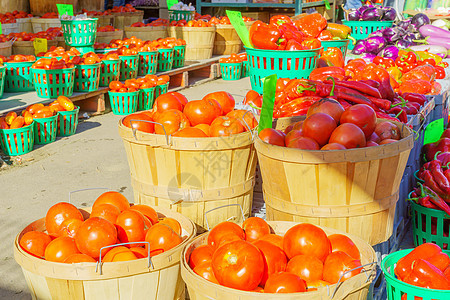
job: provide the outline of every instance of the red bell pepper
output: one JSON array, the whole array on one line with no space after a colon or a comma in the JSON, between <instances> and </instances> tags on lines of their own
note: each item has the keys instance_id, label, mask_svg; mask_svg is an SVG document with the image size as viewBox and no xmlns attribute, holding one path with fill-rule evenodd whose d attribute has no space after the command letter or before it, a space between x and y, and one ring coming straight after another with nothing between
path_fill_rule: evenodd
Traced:
<instances>
[{"instance_id":1,"label":"red bell pepper","mask_svg":"<svg viewBox=\"0 0 450 300\"><path fill-rule=\"evenodd\" d=\"M383 68L376 65L372 63L366 66L363 71L361 75L363 79L370 79L378 81L380 85L379 89L383 99L384 98L389 100L393 100L395 95L390 82L390 76L388 72Z\"/></svg>"},{"instance_id":2,"label":"red bell pepper","mask_svg":"<svg viewBox=\"0 0 450 300\"><path fill-rule=\"evenodd\" d=\"M285 48L285 50L293 51L298 50L303 50L303 45L302 47L301 43L296 40L292 39L289 39Z\"/></svg>"},{"instance_id":3,"label":"red bell pepper","mask_svg":"<svg viewBox=\"0 0 450 300\"><path fill-rule=\"evenodd\" d=\"M328 77L339 78L344 78L345 76L345 72L343 68L337 67L335 67L331 66L333 67L328 67L318 68L314 69L310 74L309 78L312 80L317 81L325 81Z\"/></svg>"},{"instance_id":4,"label":"red bell pepper","mask_svg":"<svg viewBox=\"0 0 450 300\"><path fill-rule=\"evenodd\" d=\"M318 62L319 68L324 67L328 67L332 66L339 67L343 68L345 64L344 58L342 52L339 48L333 47L331 47L324 51L320 57Z\"/></svg>"},{"instance_id":5,"label":"red bell pepper","mask_svg":"<svg viewBox=\"0 0 450 300\"><path fill-rule=\"evenodd\" d=\"M317 49L321 47L321 43L318 39L314 38L305 38L301 43L303 47L305 50L310 49Z\"/></svg>"},{"instance_id":6,"label":"red bell pepper","mask_svg":"<svg viewBox=\"0 0 450 300\"><path fill-rule=\"evenodd\" d=\"M334 38L333 34L329 31L325 29L326 30L321 31L318 37L316 38L319 39L321 41L329 41L334 39Z\"/></svg>"},{"instance_id":7,"label":"red bell pepper","mask_svg":"<svg viewBox=\"0 0 450 300\"><path fill-rule=\"evenodd\" d=\"M410 253L399 260L394 270L395 275L401 280L403 280L411 273L412 269L412 265L415 260L420 259L427 259L436 255L442 253L442 249L438 245L431 243L427 243L420 245L410 252Z\"/></svg>"},{"instance_id":8,"label":"red bell pepper","mask_svg":"<svg viewBox=\"0 0 450 300\"><path fill-rule=\"evenodd\" d=\"M429 81L425 80L414 79L412 80L403 81L400 85L399 89L402 93L406 93L408 92L412 93L427 94L431 92L432 90L432 85Z\"/></svg>"},{"instance_id":9,"label":"red bell pepper","mask_svg":"<svg viewBox=\"0 0 450 300\"><path fill-rule=\"evenodd\" d=\"M280 44L280 40L282 33L278 28L272 25L268 25L263 23L258 26L252 33L250 36L250 40L255 48L260 49L277 50Z\"/></svg>"},{"instance_id":10,"label":"red bell pepper","mask_svg":"<svg viewBox=\"0 0 450 300\"><path fill-rule=\"evenodd\" d=\"M269 24L272 25L279 27L280 26L284 24L294 24L292 20L289 16L285 15L275 15L270 18Z\"/></svg>"},{"instance_id":11,"label":"red bell pepper","mask_svg":"<svg viewBox=\"0 0 450 300\"><path fill-rule=\"evenodd\" d=\"M356 59L350 60L344 68L345 72L345 74L352 77L356 79L362 79L360 76L362 73L367 64L363 59L357 58L359 59Z\"/></svg>"},{"instance_id":12,"label":"red bell pepper","mask_svg":"<svg viewBox=\"0 0 450 300\"><path fill-rule=\"evenodd\" d=\"M327 21L323 16L318 13L312 13L314 14L309 14L295 21L294 22L294 23L298 29L306 34L307 36L315 38L319 36L320 32L325 29L327 25Z\"/></svg>"},{"instance_id":13,"label":"red bell pepper","mask_svg":"<svg viewBox=\"0 0 450 300\"><path fill-rule=\"evenodd\" d=\"M304 37L305 37L303 33L298 30L294 25L287 23L285 23L278 28L282 31L284 39L288 40L288 41L292 39L295 40L300 43L303 41Z\"/></svg>"}]
</instances>

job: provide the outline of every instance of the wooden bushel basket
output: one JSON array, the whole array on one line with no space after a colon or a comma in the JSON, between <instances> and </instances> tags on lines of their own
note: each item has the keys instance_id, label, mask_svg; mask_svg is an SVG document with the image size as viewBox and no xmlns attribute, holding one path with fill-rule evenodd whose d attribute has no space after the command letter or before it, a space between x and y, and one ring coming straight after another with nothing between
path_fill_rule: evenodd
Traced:
<instances>
[{"instance_id":1,"label":"wooden bushel basket","mask_svg":"<svg viewBox=\"0 0 450 300\"><path fill-rule=\"evenodd\" d=\"M214 47L213 54L216 55L229 55L233 53L239 53L242 45L242 43L236 31L232 25L227 25L218 24L216 27L216 31L214 43Z\"/></svg>"},{"instance_id":2,"label":"wooden bushel basket","mask_svg":"<svg viewBox=\"0 0 450 300\"><path fill-rule=\"evenodd\" d=\"M213 54L214 42L216 27L183 27L169 26L168 33L170 37L174 37L180 39L186 40L186 53L185 60L197 60L210 59Z\"/></svg>"},{"instance_id":3,"label":"wooden bushel basket","mask_svg":"<svg viewBox=\"0 0 450 300\"><path fill-rule=\"evenodd\" d=\"M181 275L187 286L190 300L207 300L211 299L220 300L270 300L274 299L281 300L320 300L324 299L335 300L362 300L367 298L370 286L376 275L376 265L377 259L376 254L372 247L358 237L346 234L346 236L350 237L358 248L361 255L361 263L364 267L364 271L357 275L341 283L335 284L328 287L321 287L316 291L300 293L276 294L269 294L237 290L223 286L210 282L193 272L188 263L190 255L195 248L201 245L207 244L208 233L199 236L185 246L182 253L181 268ZM288 229L298 224L294 222L272 221L268 222L276 234L284 235ZM344 234L337 230L321 227L327 235L339 233Z\"/></svg>"},{"instance_id":4,"label":"wooden bushel basket","mask_svg":"<svg viewBox=\"0 0 450 300\"><path fill-rule=\"evenodd\" d=\"M133 24L137 22L142 22L143 20L144 12L142 11L138 11L136 12L129 12L117 13L113 13L114 17L114 27L121 30L124 30L124 28Z\"/></svg>"},{"instance_id":5,"label":"wooden bushel basket","mask_svg":"<svg viewBox=\"0 0 450 300\"><path fill-rule=\"evenodd\" d=\"M45 31L49 28L54 27L61 27L61 23L59 19L55 18L56 19L46 18L32 18L31 22L34 34L35 33Z\"/></svg>"},{"instance_id":6,"label":"wooden bushel basket","mask_svg":"<svg viewBox=\"0 0 450 300\"><path fill-rule=\"evenodd\" d=\"M19 54L26 55L35 55L35 50L33 45L33 41L15 41L13 45L12 46L12 54L15 55ZM51 48L50 47L59 45L57 40L47 40L47 50Z\"/></svg>"},{"instance_id":7,"label":"wooden bushel basket","mask_svg":"<svg viewBox=\"0 0 450 300\"><path fill-rule=\"evenodd\" d=\"M166 38L167 36L167 27L165 26L155 26L137 27L133 27L129 26L124 28L125 37L127 38L131 38L133 36L140 39L144 41L150 41L155 40L161 38Z\"/></svg>"},{"instance_id":8,"label":"wooden bushel basket","mask_svg":"<svg viewBox=\"0 0 450 300\"><path fill-rule=\"evenodd\" d=\"M110 40L118 39L122 39L124 34L124 31L122 30L117 30L119 31L100 32L97 31L95 43L104 43L108 44L112 41Z\"/></svg>"},{"instance_id":9,"label":"wooden bushel basket","mask_svg":"<svg viewBox=\"0 0 450 300\"><path fill-rule=\"evenodd\" d=\"M114 16L112 15L101 15L97 16L94 16L98 19L97 22L97 27L103 27L109 25L114 26Z\"/></svg>"},{"instance_id":10,"label":"wooden bushel basket","mask_svg":"<svg viewBox=\"0 0 450 300\"><path fill-rule=\"evenodd\" d=\"M145 133L140 131L133 132L130 128L126 127L119 120L119 133L123 140L129 163L135 203L138 203L170 208L188 217L201 227L206 228L204 213L211 209L230 204L239 204L243 209L244 214L247 218L251 212L256 161L256 154L253 143L252 134L248 132L220 138L185 138ZM228 219L241 215L241 210L236 205L222 210L217 210L208 214L208 221L210 227Z\"/></svg>"},{"instance_id":11,"label":"wooden bushel basket","mask_svg":"<svg viewBox=\"0 0 450 300\"><path fill-rule=\"evenodd\" d=\"M8 41L6 42L0 43L0 55L6 56L7 57L12 55L13 53L12 48L13 50L13 43L12 41ZM34 53L33 54L34 56Z\"/></svg>"},{"instance_id":12,"label":"wooden bushel basket","mask_svg":"<svg viewBox=\"0 0 450 300\"><path fill-rule=\"evenodd\" d=\"M173 211L158 207L158 214L176 219L182 225L184 241L170 251L151 257L151 267L147 258L121 262L103 263L97 270L97 263L83 263L71 264L51 262L34 257L23 250L19 245L19 241L23 234L32 230L45 231L45 217L30 224L16 237L14 245L14 256L16 261L22 268L28 286L33 299L69 299L73 300L94 299L131 299L184 300L184 294L185 286L180 273L180 257L183 246L195 237L196 231L194 224L187 218ZM81 210L83 214L88 214L90 210Z\"/></svg>"},{"instance_id":13,"label":"wooden bushel basket","mask_svg":"<svg viewBox=\"0 0 450 300\"><path fill-rule=\"evenodd\" d=\"M372 245L385 241L392 235L395 209L399 197L398 190L409 155L414 143L412 131L409 127L400 123L396 123L402 133L402 139L394 143L372 147L346 150L324 151L303 150L271 145L258 138L254 139L262 176L264 198L266 205L267 220L305 222L337 229L360 237ZM278 122L276 129L283 129L298 120L298 118L287 118Z\"/></svg>"}]
</instances>

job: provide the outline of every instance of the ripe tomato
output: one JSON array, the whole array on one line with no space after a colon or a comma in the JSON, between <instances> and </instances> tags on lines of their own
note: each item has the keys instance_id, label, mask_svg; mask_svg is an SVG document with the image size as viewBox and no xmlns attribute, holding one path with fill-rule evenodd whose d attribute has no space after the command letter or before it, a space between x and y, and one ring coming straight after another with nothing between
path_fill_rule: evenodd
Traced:
<instances>
[{"instance_id":1,"label":"ripe tomato","mask_svg":"<svg viewBox=\"0 0 450 300\"><path fill-rule=\"evenodd\" d=\"M44 253L45 260L56 262L62 262L68 257L74 254L80 253L77 247L73 238L67 237L58 237L52 241L48 244L45 250L45 255Z\"/></svg>"},{"instance_id":2,"label":"ripe tomato","mask_svg":"<svg viewBox=\"0 0 450 300\"><path fill-rule=\"evenodd\" d=\"M155 100L155 102L153 107L155 111L162 112L171 109L175 109L180 111L184 111L183 110L185 106L188 102L185 96L177 92L169 92L158 96Z\"/></svg>"},{"instance_id":3,"label":"ripe tomato","mask_svg":"<svg viewBox=\"0 0 450 300\"><path fill-rule=\"evenodd\" d=\"M268 234L270 234L270 228L266 221L261 218L257 217L250 217L243 222L242 227L245 233L245 240L251 242L253 242Z\"/></svg>"},{"instance_id":4,"label":"ripe tomato","mask_svg":"<svg viewBox=\"0 0 450 300\"><path fill-rule=\"evenodd\" d=\"M208 135L204 133L201 129L194 127L188 127L178 131L173 134L174 137L189 137L187 138L194 137L208 137Z\"/></svg>"},{"instance_id":5,"label":"ripe tomato","mask_svg":"<svg viewBox=\"0 0 450 300\"><path fill-rule=\"evenodd\" d=\"M85 254L81 254L79 253L77 254L73 254L67 257L63 262L64 263L73 263L90 262L96 262L96 260L89 256Z\"/></svg>"},{"instance_id":6,"label":"ripe tomato","mask_svg":"<svg viewBox=\"0 0 450 300\"><path fill-rule=\"evenodd\" d=\"M371 136L366 140L368 141L372 141L378 144L379 143L381 142L381 139L374 131Z\"/></svg>"},{"instance_id":7,"label":"ripe tomato","mask_svg":"<svg viewBox=\"0 0 450 300\"><path fill-rule=\"evenodd\" d=\"M116 246L118 247L111 248L101 261L104 262L109 262L124 261L128 261L137 259L137 258L131 250L126 247L122 246Z\"/></svg>"},{"instance_id":8,"label":"ripe tomato","mask_svg":"<svg viewBox=\"0 0 450 300\"><path fill-rule=\"evenodd\" d=\"M314 140L321 146L323 146L328 143L328 141L332 133L337 126L335 121L330 115L323 113L319 112L311 115L304 120L302 128L303 130L303 135L310 138Z\"/></svg>"},{"instance_id":9,"label":"ripe tomato","mask_svg":"<svg viewBox=\"0 0 450 300\"><path fill-rule=\"evenodd\" d=\"M154 132L154 125L152 118L147 115L148 114L138 113L134 113L136 114L132 114L125 117L122 122L126 127L135 129L143 132L152 133ZM142 122L140 121L135 121L138 120L142 120Z\"/></svg>"},{"instance_id":10,"label":"ripe tomato","mask_svg":"<svg viewBox=\"0 0 450 300\"><path fill-rule=\"evenodd\" d=\"M145 249L141 247L132 247L129 249L138 259L148 257L148 251Z\"/></svg>"},{"instance_id":11,"label":"ripe tomato","mask_svg":"<svg viewBox=\"0 0 450 300\"><path fill-rule=\"evenodd\" d=\"M220 284L219 283L214 275L213 270L211 264L211 262L207 263L204 263L196 266L193 270L196 274L211 282L218 284Z\"/></svg>"},{"instance_id":12,"label":"ripe tomato","mask_svg":"<svg viewBox=\"0 0 450 300\"><path fill-rule=\"evenodd\" d=\"M217 249L214 253L212 260L212 266L214 274L219 283L224 286L241 290L252 290L258 286L261 281L264 271L264 259L259 249L255 246L245 241L235 241L226 244Z\"/></svg>"},{"instance_id":13,"label":"ripe tomato","mask_svg":"<svg viewBox=\"0 0 450 300\"><path fill-rule=\"evenodd\" d=\"M80 211L73 205L69 203L65 202L61 202L52 206L47 212L45 220L45 223L48 234L57 236L60 229L61 225L64 220L69 219L75 218L83 221L84 219Z\"/></svg>"},{"instance_id":14,"label":"ripe tomato","mask_svg":"<svg viewBox=\"0 0 450 300\"><path fill-rule=\"evenodd\" d=\"M340 277L342 276L341 281L342 282L360 273L362 269L362 267L342 275L346 272L350 270L361 266L361 262L351 257L347 254L341 251L337 251L331 253L326 259L324 263L323 279L333 284L338 282Z\"/></svg>"},{"instance_id":15,"label":"ripe tomato","mask_svg":"<svg viewBox=\"0 0 450 300\"><path fill-rule=\"evenodd\" d=\"M155 127L155 134L163 134L170 135L176 132L185 128L190 127L190 123L187 117L183 113L178 110L170 109L154 115L155 122L163 125L162 126L157 124Z\"/></svg>"},{"instance_id":16,"label":"ripe tomato","mask_svg":"<svg viewBox=\"0 0 450 300\"><path fill-rule=\"evenodd\" d=\"M57 99L57 101L66 111L70 111L74 110L75 107L73 103L70 99L65 96L59 96Z\"/></svg>"},{"instance_id":17,"label":"ripe tomato","mask_svg":"<svg viewBox=\"0 0 450 300\"><path fill-rule=\"evenodd\" d=\"M306 292L307 287L305 281L298 276L294 274L286 272L279 272L281 273L272 274L268 279L264 288L264 293L287 293Z\"/></svg>"},{"instance_id":18,"label":"ripe tomato","mask_svg":"<svg viewBox=\"0 0 450 300\"><path fill-rule=\"evenodd\" d=\"M111 204L103 203L105 204L100 204L95 206L92 210L90 217L97 217L102 218L109 221L114 224L115 224L117 218L120 213L120 209L117 207Z\"/></svg>"},{"instance_id":19,"label":"ripe tomato","mask_svg":"<svg viewBox=\"0 0 450 300\"><path fill-rule=\"evenodd\" d=\"M375 132L379 137L381 140L390 139L399 140L401 136L399 128L394 124L388 121L384 121L377 124L375 128Z\"/></svg>"},{"instance_id":20,"label":"ripe tomato","mask_svg":"<svg viewBox=\"0 0 450 300\"><path fill-rule=\"evenodd\" d=\"M360 259L360 253L357 247L352 240L348 237L344 235L340 234L332 234L334 235L329 235L328 237L331 243L332 248L332 252L341 251L346 253L350 256L355 259Z\"/></svg>"},{"instance_id":21,"label":"ripe tomato","mask_svg":"<svg viewBox=\"0 0 450 300\"><path fill-rule=\"evenodd\" d=\"M32 255L40 258L44 257L44 253L47 246L52 240L50 236L45 233L37 231L29 231L22 236L19 243L23 250Z\"/></svg>"},{"instance_id":22,"label":"ripe tomato","mask_svg":"<svg viewBox=\"0 0 450 300\"><path fill-rule=\"evenodd\" d=\"M287 145L291 143L292 141L301 137L304 137L302 128L301 130L295 130L293 129L286 133L285 140L285 144Z\"/></svg>"},{"instance_id":23,"label":"ripe tomato","mask_svg":"<svg viewBox=\"0 0 450 300\"><path fill-rule=\"evenodd\" d=\"M208 100L196 100L188 102L185 107L183 112L189 120L191 125L194 126L200 124L206 124L210 125L216 118L222 115L222 109L217 101L210 99Z\"/></svg>"},{"instance_id":24,"label":"ripe tomato","mask_svg":"<svg viewBox=\"0 0 450 300\"><path fill-rule=\"evenodd\" d=\"M284 236L283 243L283 248L285 252L290 259L297 255L303 254L306 255L311 255L317 257L319 260L324 261L328 254L331 253L331 244L325 232L320 228L311 224L303 223L294 226L288 230Z\"/></svg>"},{"instance_id":25,"label":"ripe tomato","mask_svg":"<svg viewBox=\"0 0 450 300\"><path fill-rule=\"evenodd\" d=\"M72 218L70 219L66 219L62 222L58 232L59 236L65 236L69 237L74 238L77 231L83 222L82 220L76 218Z\"/></svg>"},{"instance_id":26,"label":"ripe tomato","mask_svg":"<svg viewBox=\"0 0 450 300\"><path fill-rule=\"evenodd\" d=\"M314 139L306 137L299 137L299 138L291 140L289 144L285 145L290 148L294 148L306 150L320 150L319 145Z\"/></svg>"},{"instance_id":27,"label":"ripe tomato","mask_svg":"<svg viewBox=\"0 0 450 300\"><path fill-rule=\"evenodd\" d=\"M242 124L244 128L244 131L248 131L249 128L254 129L258 124L258 123L252 112L245 110L233 110L226 114L227 117L234 118L238 119Z\"/></svg>"},{"instance_id":28,"label":"ripe tomato","mask_svg":"<svg viewBox=\"0 0 450 300\"><path fill-rule=\"evenodd\" d=\"M238 134L244 132L244 128L242 124L239 120L225 116L219 116L212 122L210 127L209 136L213 137L228 136L232 135L233 134Z\"/></svg>"},{"instance_id":29,"label":"ripe tomato","mask_svg":"<svg viewBox=\"0 0 450 300\"><path fill-rule=\"evenodd\" d=\"M214 251L214 247L207 245L203 245L196 247L192 252L189 258L189 266L193 269L197 266L206 262L211 262Z\"/></svg>"},{"instance_id":30,"label":"ripe tomato","mask_svg":"<svg viewBox=\"0 0 450 300\"><path fill-rule=\"evenodd\" d=\"M206 124L199 124L193 127L196 128L197 128L203 131L208 138L209 136L210 125Z\"/></svg>"},{"instance_id":31,"label":"ripe tomato","mask_svg":"<svg viewBox=\"0 0 450 300\"><path fill-rule=\"evenodd\" d=\"M330 115L335 121L337 125L340 121L341 116L344 111L344 109L341 104L337 101L333 99L325 98L322 99L312 104L309 108L307 112L307 117L311 116L312 114L319 113L324 113Z\"/></svg>"},{"instance_id":32,"label":"ripe tomato","mask_svg":"<svg viewBox=\"0 0 450 300\"><path fill-rule=\"evenodd\" d=\"M348 149L366 147L366 141L364 133L357 125L350 123L345 123L338 126L333 132L329 140L329 143L338 143L344 146Z\"/></svg>"},{"instance_id":33,"label":"ripe tomato","mask_svg":"<svg viewBox=\"0 0 450 300\"><path fill-rule=\"evenodd\" d=\"M129 209L122 212L117 218L115 225L116 225L117 233L118 238L121 243L135 242L139 242L144 240L145 236L145 224L143 216L141 213L135 210L129 210ZM140 244L132 244L136 246L140 246ZM132 245L126 245L129 247Z\"/></svg>"},{"instance_id":34,"label":"ripe tomato","mask_svg":"<svg viewBox=\"0 0 450 300\"><path fill-rule=\"evenodd\" d=\"M328 285L332 285L328 282L323 280L315 280L317 281L313 281L307 282L308 291L313 291L320 287L324 287Z\"/></svg>"},{"instance_id":35,"label":"ripe tomato","mask_svg":"<svg viewBox=\"0 0 450 300\"><path fill-rule=\"evenodd\" d=\"M380 145L376 143L377 142L371 141L367 141L366 143L366 147L372 147ZM389 142L389 139L388 140Z\"/></svg>"},{"instance_id":36,"label":"ripe tomato","mask_svg":"<svg viewBox=\"0 0 450 300\"><path fill-rule=\"evenodd\" d=\"M75 241L77 246L81 253L88 255L96 259L100 256L100 249L106 246L109 246L115 244L117 240L117 231L114 225L110 222L104 219L96 217L94 217L86 220L79 228L75 237ZM102 256L104 256L111 248L106 248L102 250Z\"/></svg>"},{"instance_id":37,"label":"ripe tomato","mask_svg":"<svg viewBox=\"0 0 450 300\"><path fill-rule=\"evenodd\" d=\"M270 128L262 129L259 133L259 137L262 141L270 144L284 147L285 145L285 138L286 134L282 131Z\"/></svg>"},{"instance_id":38,"label":"ripe tomato","mask_svg":"<svg viewBox=\"0 0 450 300\"><path fill-rule=\"evenodd\" d=\"M27 107L27 111L28 111L32 114L36 113L39 109L43 108L45 106L41 103L36 103L38 104L33 104Z\"/></svg>"},{"instance_id":39,"label":"ripe tomato","mask_svg":"<svg viewBox=\"0 0 450 300\"><path fill-rule=\"evenodd\" d=\"M120 193L114 191L110 191L104 193L98 197L94 203L92 208L94 209L97 205L104 204L111 204L117 207L118 207L121 212L129 208L130 208L130 206L128 201L125 196L124 196Z\"/></svg>"},{"instance_id":40,"label":"ripe tomato","mask_svg":"<svg viewBox=\"0 0 450 300\"><path fill-rule=\"evenodd\" d=\"M397 142L397 140L391 139L386 139L382 140L379 144L379 145L383 145Z\"/></svg>"},{"instance_id":41,"label":"ripe tomato","mask_svg":"<svg viewBox=\"0 0 450 300\"><path fill-rule=\"evenodd\" d=\"M376 119L377 119L375 111L369 106L365 104L358 104L350 107L345 110L342 114L340 120L340 124L347 123L352 123L356 125L361 128L364 134L367 139L374 131L376 124Z\"/></svg>"},{"instance_id":42,"label":"ripe tomato","mask_svg":"<svg viewBox=\"0 0 450 300\"><path fill-rule=\"evenodd\" d=\"M158 223L158 213L151 207L147 205L138 204L130 207L131 210L135 210L138 211L148 218L151 221L152 225Z\"/></svg>"},{"instance_id":43,"label":"ripe tomato","mask_svg":"<svg viewBox=\"0 0 450 300\"><path fill-rule=\"evenodd\" d=\"M308 283L311 281L321 280L323 275L323 262L314 256L308 255L297 255L292 258L287 264L286 271L295 274L304 280Z\"/></svg>"},{"instance_id":44,"label":"ripe tomato","mask_svg":"<svg viewBox=\"0 0 450 300\"><path fill-rule=\"evenodd\" d=\"M232 222L226 221L221 223L220 223L213 228L210 232L208 236L208 245L209 245L215 248L220 244L220 241L225 235L230 234L234 234L238 236L241 240L245 240L245 234L242 228L238 225Z\"/></svg>"},{"instance_id":45,"label":"ripe tomato","mask_svg":"<svg viewBox=\"0 0 450 300\"><path fill-rule=\"evenodd\" d=\"M216 100L219 104L222 109L223 113L223 114L227 114L233 110L235 106L235 100L233 96L229 93L224 91L218 91L220 92L215 92L207 94L202 100Z\"/></svg>"},{"instance_id":46,"label":"ripe tomato","mask_svg":"<svg viewBox=\"0 0 450 300\"><path fill-rule=\"evenodd\" d=\"M182 231L181 224L175 219L166 217L166 218L161 219L159 222L160 224L164 224L168 226L174 230L174 232L181 236L182 235Z\"/></svg>"},{"instance_id":47,"label":"ripe tomato","mask_svg":"<svg viewBox=\"0 0 450 300\"><path fill-rule=\"evenodd\" d=\"M147 232L145 236L145 241L150 242L151 257L156 255L167 251L175 247L181 243L182 239L177 233L172 230L172 228L164 224L160 224L158 223L151 227ZM146 243L146 250L148 246Z\"/></svg>"},{"instance_id":48,"label":"ripe tomato","mask_svg":"<svg viewBox=\"0 0 450 300\"><path fill-rule=\"evenodd\" d=\"M124 87L124 84L119 81L111 81L109 84L109 88L112 90L119 90Z\"/></svg>"},{"instance_id":49,"label":"ripe tomato","mask_svg":"<svg viewBox=\"0 0 450 300\"><path fill-rule=\"evenodd\" d=\"M271 243L276 246L277 246L281 249L283 249L283 237L275 234L268 234L259 238L258 240L265 241L267 241Z\"/></svg>"},{"instance_id":50,"label":"ripe tomato","mask_svg":"<svg viewBox=\"0 0 450 300\"><path fill-rule=\"evenodd\" d=\"M15 118L10 125L10 129L15 129L23 127L24 123L25 125L25 120L23 116L19 116Z\"/></svg>"},{"instance_id":51,"label":"ripe tomato","mask_svg":"<svg viewBox=\"0 0 450 300\"><path fill-rule=\"evenodd\" d=\"M346 147L338 143L331 143L327 144L320 149L321 150L345 150L346 148Z\"/></svg>"},{"instance_id":52,"label":"ripe tomato","mask_svg":"<svg viewBox=\"0 0 450 300\"><path fill-rule=\"evenodd\" d=\"M264 260L264 271L263 276L260 283L260 286L264 286L269 276L273 274L286 271L287 258L283 250L267 241L258 240L252 243L262 252Z\"/></svg>"}]
</instances>

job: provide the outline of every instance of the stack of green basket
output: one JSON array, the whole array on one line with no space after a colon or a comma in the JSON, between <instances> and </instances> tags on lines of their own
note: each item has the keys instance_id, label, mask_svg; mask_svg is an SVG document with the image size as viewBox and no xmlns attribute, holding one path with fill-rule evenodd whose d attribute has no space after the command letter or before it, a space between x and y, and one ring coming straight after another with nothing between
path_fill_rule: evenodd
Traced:
<instances>
[{"instance_id":1,"label":"stack of green basket","mask_svg":"<svg viewBox=\"0 0 450 300\"><path fill-rule=\"evenodd\" d=\"M69 47L74 47L83 54L89 52L94 51L93 46L95 42L97 31L97 18L91 18L87 19L67 20L61 20L61 25L65 42Z\"/></svg>"}]
</instances>

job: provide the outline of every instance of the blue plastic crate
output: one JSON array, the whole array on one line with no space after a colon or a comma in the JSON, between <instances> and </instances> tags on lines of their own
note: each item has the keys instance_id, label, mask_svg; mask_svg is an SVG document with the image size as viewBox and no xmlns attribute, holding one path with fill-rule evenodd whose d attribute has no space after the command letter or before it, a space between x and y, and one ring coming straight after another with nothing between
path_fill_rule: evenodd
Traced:
<instances>
[{"instance_id":1,"label":"blue plastic crate","mask_svg":"<svg viewBox=\"0 0 450 300\"><path fill-rule=\"evenodd\" d=\"M444 120L444 126L447 127L448 123L449 108L450 96L450 90L446 90L443 94L431 96L427 96L429 99L433 98L435 102L435 106L432 113L431 117L431 121L434 121L438 119L443 118Z\"/></svg>"}]
</instances>

